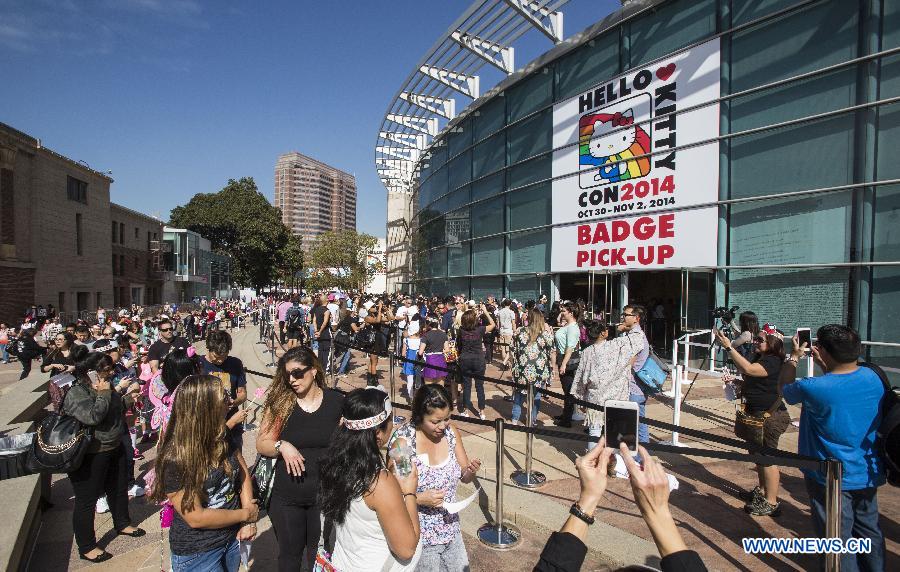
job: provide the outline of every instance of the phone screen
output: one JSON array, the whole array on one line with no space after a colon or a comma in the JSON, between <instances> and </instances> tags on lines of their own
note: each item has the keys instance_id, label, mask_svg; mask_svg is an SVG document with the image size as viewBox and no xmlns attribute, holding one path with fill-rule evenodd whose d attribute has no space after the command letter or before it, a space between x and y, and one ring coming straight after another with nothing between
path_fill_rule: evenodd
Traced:
<instances>
[{"instance_id":1,"label":"phone screen","mask_svg":"<svg viewBox=\"0 0 900 572\"><path fill-rule=\"evenodd\" d=\"M638 411L633 409L626 409L607 406L605 409L607 445L616 449L621 442L625 442L627 447L631 450L636 450L636 439L638 427Z\"/></svg>"},{"instance_id":2,"label":"phone screen","mask_svg":"<svg viewBox=\"0 0 900 572\"><path fill-rule=\"evenodd\" d=\"M798 328L798 343L801 347L806 343L806 351L809 352L811 347L811 333L809 328Z\"/></svg>"}]
</instances>

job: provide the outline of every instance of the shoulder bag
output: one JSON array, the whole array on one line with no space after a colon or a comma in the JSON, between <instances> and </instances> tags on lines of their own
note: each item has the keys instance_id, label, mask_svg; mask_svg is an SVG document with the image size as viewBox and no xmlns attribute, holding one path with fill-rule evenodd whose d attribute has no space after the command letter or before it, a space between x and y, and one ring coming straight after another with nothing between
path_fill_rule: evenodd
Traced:
<instances>
[{"instance_id":1,"label":"shoulder bag","mask_svg":"<svg viewBox=\"0 0 900 572\"><path fill-rule=\"evenodd\" d=\"M772 416L782 405L782 396L780 387L779 385L778 397L769 409L760 416L754 416L749 414L746 403L742 404L739 409L736 410L734 432L737 437L746 441L751 445L758 447L764 447L765 430L765 426Z\"/></svg>"},{"instance_id":2,"label":"shoulder bag","mask_svg":"<svg viewBox=\"0 0 900 572\"><path fill-rule=\"evenodd\" d=\"M26 465L28 469L34 472L69 473L79 469L93 436L93 428L84 425L74 417L70 415L51 412L41 423L36 432L26 460Z\"/></svg>"},{"instance_id":3,"label":"shoulder bag","mask_svg":"<svg viewBox=\"0 0 900 572\"><path fill-rule=\"evenodd\" d=\"M254 492L254 496L258 501L260 508L268 509L274 484L275 468L277 457L268 457L258 454L255 462L250 472Z\"/></svg>"}]
</instances>

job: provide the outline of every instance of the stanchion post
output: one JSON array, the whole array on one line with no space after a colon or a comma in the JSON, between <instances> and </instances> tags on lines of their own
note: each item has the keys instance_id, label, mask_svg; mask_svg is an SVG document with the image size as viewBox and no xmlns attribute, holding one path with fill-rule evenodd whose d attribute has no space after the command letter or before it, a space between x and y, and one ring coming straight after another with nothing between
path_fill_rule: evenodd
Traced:
<instances>
[{"instance_id":1,"label":"stanchion post","mask_svg":"<svg viewBox=\"0 0 900 572\"><path fill-rule=\"evenodd\" d=\"M825 537L830 538L841 538L842 486L842 463L835 459L827 459L826 463L825 522ZM840 553L825 553L825 572L837 572L840 568Z\"/></svg>"},{"instance_id":2,"label":"stanchion post","mask_svg":"<svg viewBox=\"0 0 900 572\"><path fill-rule=\"evenodd\" d=\"M542 472L532 471L533 455L533 445L534 435L530 430L526 434L526 442L525 465L524 471L520 470L514 471L510 477L513 483L522 488L536 488L541 486L546 483L546 477ZM531 429L534 423L533 415L534 403L534 387L532 383L527 383L527 398L526 403L527 411L525 416L527 427Z\"/></svg>"},{"instance_id":3,"label":"stanchion post","mask_svg":"<svg viewBox=\"0 0 900 572\"><path fill-rule=\"evenodd\" d=\"M504 422L501 417L495 420L496 444L496 489L494 522L486 523L480 527L477 534L481 542L491 548L502 550L510 549L518 545L521 539L520 531L513 525L503 521L503 484L505 472L504 467Z\"/></svg>"}]
</instances>

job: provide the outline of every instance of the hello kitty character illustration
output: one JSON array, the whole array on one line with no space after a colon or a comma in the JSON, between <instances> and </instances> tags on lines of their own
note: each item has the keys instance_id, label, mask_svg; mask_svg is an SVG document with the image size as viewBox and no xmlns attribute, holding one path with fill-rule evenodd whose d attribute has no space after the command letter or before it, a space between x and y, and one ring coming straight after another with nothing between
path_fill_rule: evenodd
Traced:
<instances>
[{"instance_id":1,"label":"hello kitty character illustration","mask_svg":"<svg viewBox=\"0 0 900 572\"><path fill-rule=\"evenodd\" d=\"M580 187L587 188L644 176L650 172L650 161L645 155L650 152L651 141L649 136L642 126L635 124L635 110L631 107L620 106L608 112L590 113L581 117L579 122L580 140L579 161L581 170Z\"/></svg>"},{"instance_id":2,"label":"hello kitty character illustration","mask_svg":"<svg viewBox=\"0 0 900 572\"><path fill-rule=\"evenodd\" d=\"M594 180L609 180L614 177L618 177L627 172L628 165L625 161L615 161L622 153L630 148L635 142L635 130L620 129L629 125L633 125L633 111L629 109L622 113L612 114L607 120L597 119L593 125L593 131L589 145L589 151L591 156L604 161L600 166L600 172L594 176Z\"/></svg>"}]
</instances>

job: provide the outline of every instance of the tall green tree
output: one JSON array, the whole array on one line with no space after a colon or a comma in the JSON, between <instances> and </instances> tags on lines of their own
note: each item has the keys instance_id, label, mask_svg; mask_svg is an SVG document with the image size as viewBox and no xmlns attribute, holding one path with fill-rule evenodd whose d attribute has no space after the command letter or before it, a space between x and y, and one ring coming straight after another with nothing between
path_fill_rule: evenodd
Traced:
<instances>
[{"instance_id":1,"label":"tall green tree","mask_svg":"<svg viewBox=\"0 0 900 572\"><path fill-rule=\"evenodd\" d=\"M276 276L278 269L283 267L286 257L290 256L291 233L281 220L281 214L259 191L252 177L245 177L238 180L230 179L225 187L217 193L198 193L185 205L174 208L171 213L169 225L194 231L211 241L213 250L232 257L232 276L235 283L260 289L272 283Z\"/></svg>"},{"instance_id":2,"label":"tall green tree","mask_svg":"<svg viewBox=\"0 0 900 572\"><path fill-rule=\"evenodd\" d=\"M319 289L337 287L346 290L364 290L379 269L379 263L370 262L368 255L376 249L378 242L376 237L351 230L329 231L317 237L313 243L307 258L310 275L307 284L309 289Z\"/></svg>"}]
</instances>

